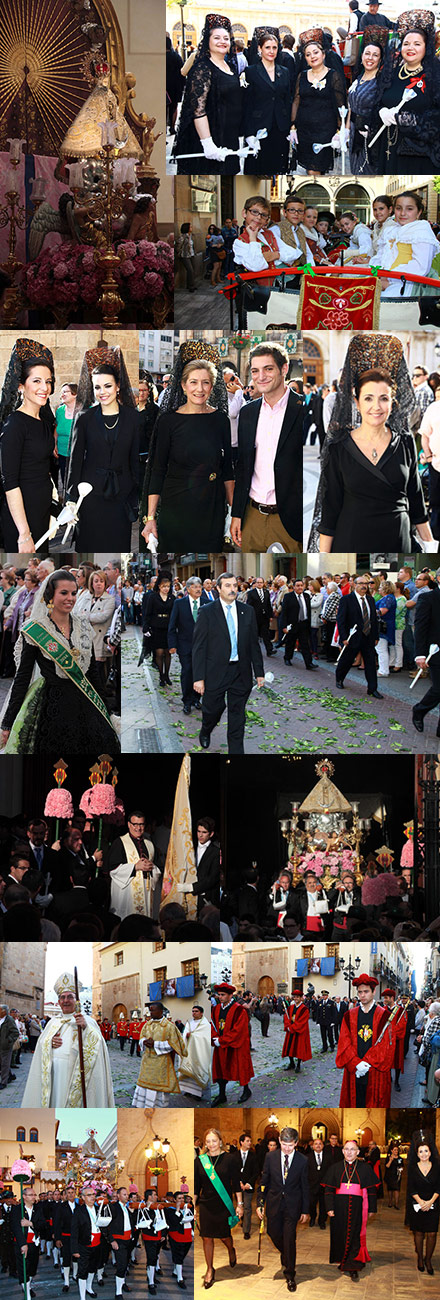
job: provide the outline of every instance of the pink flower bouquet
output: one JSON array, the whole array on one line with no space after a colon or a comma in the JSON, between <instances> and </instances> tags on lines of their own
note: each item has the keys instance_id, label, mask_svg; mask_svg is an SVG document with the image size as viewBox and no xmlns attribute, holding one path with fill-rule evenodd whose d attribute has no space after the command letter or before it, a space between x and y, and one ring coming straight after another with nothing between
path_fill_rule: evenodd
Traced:
<instances>
[{"instance_id":1,"label":"pink flower bouquet","mask_svg":"<svg viewBox=\"0 0 440 1300\"><path fill-rule=\"evenodd\" d=\"M90 792L89 811L92 815L105 816L114 813L116 805L116 794L113 786L106 783L104 784L97 784L93 786Z\"/></svg>"},{"instance_id":2,"label":"pink flower bouquet","mask_svg":"<svg viewBox=\"0 0 440 1300\"><path fill-rule=\"evenodd\" d=\"M47 795L44 810L44 816L50 816L59 819L72 817L74 813L74 807L71 793L66 789L56 788L50 790Z\"/></svg>"},{"instance_id":3,"label":"pink flower bouquet","mask_svg":"<svg viewBox=\"0 0 440 1300\"><path fill-rule=\"evenodd\" d=\"M11 1175L14 1180L21 1181L26 1181L32 1179L32 1169L29 1163L23 1159L19 1159L12 1164Z\"/></svg>"}]
</instances>

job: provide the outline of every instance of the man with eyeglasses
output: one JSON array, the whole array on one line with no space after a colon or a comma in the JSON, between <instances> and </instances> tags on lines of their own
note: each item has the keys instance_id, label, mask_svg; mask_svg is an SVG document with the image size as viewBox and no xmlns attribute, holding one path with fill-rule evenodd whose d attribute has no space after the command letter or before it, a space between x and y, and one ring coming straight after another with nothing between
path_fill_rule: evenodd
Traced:
<instances>
[{"instance_id":1,"label":"man with eyeglasses","mask_svg":"<svg viewBox=\"0 0 440 1300\"><path fill-rule=\"evenodd\" d=\"M416 365L412 374L412 381L415 391L416 400L420 410L423 415L428 406L434 399L434 394L428 383L428 371L423 365Z\"/></svg>"},{"instance_id":2,"label":"man with eyeglasses","mask_svg":"<svg viewBox=\"0 0 440 1300\"><path fill-rule=\"evenodd\" d=\"M158 913L158 906L154 906L154 893L158 895L156 902L160 905L160 887L161 873L158 867L154 865L154 846L151 840L145 838L145 818L142 812L133 811L128 818L128 833L115 839L109 851L108 864L111 881L111 910L122 919L135 913L151 917Z\"/></svg>"},{"instance_id":3,"label":"man with eyeglasses","mask_svg":"<svg viewBox=\"0 0 440 1300\"><path fill-rule=\"evenodd\" d=\"M255 195L246 200L243 211L244 228L241 234L234 242L233 248L235 262L249 271L260 271L294 263L301 260L302 254L300 245L290 246L283 240L278 227L268 229L271 213L271 204L261 195ZM259 291L262 287L268 296L271 290L259 282Z\"/></svg>"}]
</instances>

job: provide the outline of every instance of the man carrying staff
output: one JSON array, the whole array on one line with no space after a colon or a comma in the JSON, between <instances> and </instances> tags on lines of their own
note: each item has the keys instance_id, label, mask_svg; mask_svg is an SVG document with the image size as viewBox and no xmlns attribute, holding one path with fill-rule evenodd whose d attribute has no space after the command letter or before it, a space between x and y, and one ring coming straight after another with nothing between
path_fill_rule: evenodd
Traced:
<instances>
[{"instance_id":1,"label":"man carrying staff","mask_svg":"<svg viewBox=\"0 0 440 1300\"><path fill-rule=\"evenodd\" d=\"M182 1058L187 1056L187 1050L182 1035L177 1027L166 1013L162 1002L153 1002L149 1004L150 1018L145 1022L140 1035L140 1047L144 1049L140 1070L132 1102L132 1107L141 1108L168 1105L169 1095L181 1093L174 1062L176 1055Z\"/></svg>"},{"instance_id":2,"label":"man carrying staff","mask_svg":"<svg viewBox=\"0 0 440 1300\"><path fill-rule=\"evenodd\" d=\"M298 1222L305 1223L309 1212L309 1195L307 1159L297 1151L298 1133L294 1128L286 1127L280 1131L280 1148L267 1153L264 1165L260 1190L260 1203L256 1210L259 1220L263 1218L265 1205L267 1213L267 1231L275 1247L281 1253L281 1262L289 1291L294 1292L297 1288L295 1279L296 1267L296 1230Z\"/></svg>"},{"instance_id":3,"label":"man carrying staff","mask_svg":"<svg viewBox=\"0 0 440 1300\"><path fill-rule=\"evenodd\" d=\"M312 1055L309 1030L309 1010L301 990L295 989L292 996L292 1001L284 1016L284 1028L286 1032L282 1052L282 1058L289 1057L289 1064L286 1071L295 1070L300 1073L301 1061L307 1061L312 1059Z\"/></svg>"},{"instance_id":4,"label":"man carrying staff","mask_svg":"<svg viewBox=\"0 0 440 1300\"><path fill-rule=\"evenodd\" d=\"M23 1290L25 1300L30 1300L31 1296L35 1295L31 1288L31 1283L37 1272L40 1254L40 1239L45 1229L45 1224L42 1206L36 1203L36 1193L29 1183L23 1185L23 1201L24 1209L23 1218L20 1204L12 1206L9 1220L10 1230L14 1245L17 1269L17 1276ZM26 1275L27 1282L25 1289L24 1278L23 1259L25 1259Z\"/></svg>"},{"instance_id":5,"label":"man carrying staff","mask_svg":"<svg viewBox=\"0 0 440 1300\"><path fill-rule=\"evenodd\" d=\"M360 1005L348 1010L342 1020L335 1062L337 1067L344 1070L339 1106L344 1107L389 1107L391 1103L391 1068L394 1060L395 1046L395 1035L394 1024L387 1024L388 1014L375 1002L374 991L379 981L373 976L362 974L353 979L352 984L356 987Z\"/></svg>"},{"instance_id":6,"label":"man carrying staff","mask_svg":"<svg viewBox=\"0 0 440 1300\"><path fill-rule=\"evenodd\" d=\"M370 1165L364 1161L359 1161L359 1148L356 1140L347 1140L342 1148L343 1162L334 1164L327 1170L324 1181L325 1205L330 1221L330 1263L337 1263L340 1271L348 1274L353 1282L359 1282L359 1272L371 1258L368 1253L366 1241L367 1218L376 1212L376 1194L375 1177Z\"/></svg>"},{"instance_id":7,"label":"man carrying staff","mask_svg":"<svg viewBox=\"0 0 440 1300\"><path fill-rule=\"evenodd\" d=\"M23 1107L34 1109L45 1107L81 1107L84 1103L83 1098L85 1086L87 1104L92 1107L114 1107L114 1097L107 1045L95 1020L82 1012L76 1002L74 978L70 972L63 972L54 984L54 989L58 997L60 1012L51 1018L40 1036L33 1056L22 1102ZM80 1057L80 1032L82 1037L84 1057L83 1068Z\"/></svg>"},{"instance_id":8,"label":"man carrying staff","mask_svg":"<svg viewBox=\"0 0 440 1300\"><path fill-rule=\"evenodd\" d=\"M254 1073L250 1050L249 1018L246 1009L234 999L235 987L225 982L213 987L219 1002L212 1010L211 1036L214 1049L212 1065L212 1079L219 1084L219 1096L211 1103L213 1107L227 1103L226 1092L227 1081L239 1081L243 1090L238 1100L243 1105L252 1095L248 1084Z\"/></svg>"},{"instance_id":9,"label":"man carrying staff","mask_svg":"<svg viewBox=\"0 0 440 1300\"><path fill-rule=\"evenodd\" d=\"M394 1084L396 1091L401 1091L400 1081L400 1074L404 1072L404 1056L405 1038L407 1022L407 1016L403 1007L394 1022L395 1030L395 1050L393 1064L395 1075ZM382 991L382 998L389 1017L396 1005L396 991L391 988L387 988Z\"/></svg>"}]
</instances>

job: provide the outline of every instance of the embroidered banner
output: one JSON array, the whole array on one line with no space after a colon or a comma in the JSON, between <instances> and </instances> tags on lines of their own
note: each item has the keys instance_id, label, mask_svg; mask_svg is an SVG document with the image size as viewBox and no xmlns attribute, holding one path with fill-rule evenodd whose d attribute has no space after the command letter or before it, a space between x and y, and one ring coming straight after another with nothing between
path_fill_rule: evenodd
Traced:
<instances>
[{"instance_id":1,"label":"embroidered banner","mask_svg":"<svg viewBox=\"0 0 440 1300\"><path fill-rule=\"evenodd\" d=\"M354 274L352 281L348 276L340 276L336 273L326 274L324 282L315 275L303 275L302 279L297 320L297 327L301 329L344 330L373 330L378 328L380 303L380 282L368 272L365 277Z\"/></svg>"}]
</instances>

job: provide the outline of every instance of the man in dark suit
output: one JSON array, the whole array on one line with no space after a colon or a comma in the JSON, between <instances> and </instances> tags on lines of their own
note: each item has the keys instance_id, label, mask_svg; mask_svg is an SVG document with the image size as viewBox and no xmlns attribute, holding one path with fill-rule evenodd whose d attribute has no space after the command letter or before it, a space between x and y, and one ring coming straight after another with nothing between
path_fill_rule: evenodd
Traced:
<instances>
[{"instance_id":1,"label":"man in dark suit","mask_svg":"<svg viewBox=\"0 0 440 1300\"><path fill-rule=\"evenodd\" d=\"M195 629L193 644L193 688L202 698L202 725L200 733L200 745L205 749L209 748L211 732L219 721L225 708L225 697L227 698L228 720L227 733L229 754L242 754L244 750L245 707L252 687L252 668L255 673L259 688L264 684L264 671L254 611L245 604L236 600L238 588L237 580L231 573L224 573L218 578L219 600L200 609Z\"/></svg>"},{"instance_id":2,"label":"man in dark suit","mask_svg":"<svg viewBox=\"0 0 440 1300\"><path fill-rule=\"evenodd\" d=\"M183 893L190 893L197 896L197 910L198 916L207 902L218 909L220 908L220 879L221 859L220 846L214 839L215 823L213 819L208 816L200 819L197 824L197 840L196 859L197 881L193 884L184 884L181 888Z\"/></svg>"},{"instance_id":3,"label":"man in dark suit","mask_svg":"<svg viewBox=\"0 0 440 1300\"><path fill-rule=\"evenodd\" d=\"M333 1000L329 998L328 991L323 990L321 999L317 1005L316 1020L320 1027L322 1044L322 1052L326 1053L329 1047L332 1052L335 1047L335 1043L334 1028L336 1024L337 1016L335 1006Z\"/></svg>"},{"instance_id":4,"label":"man in dark suit","mask_svg":"<svg viewBox=\"0 0 440 1300\"><path fill-rule=\"evenodd\" d=\"M66 930L72 918L85 913L92 913L93 909L90 903L88 892L89 875L88 868L80 864L75 864L71 869L70 882L71 888L65 892L55 893L48 914L48 918L57 924L63 935Z\"/></svg>"},{"instance_id":5,"label":"man in dark suit","mask_svg":"<svg viewBox=\"0 0 440 1300\"><path fill-rule=\"evenodd\" d=\"M186 589L186 595L180 599L174 601L168 628L168 646L171 654L178 653L181 665L181 685L184 714L190 714L192 706L201 708L200 699L195 693L193 687L192 662L192 646L196 621L201 606L209 603L209 599L203 590L200 578L195 576L188 579L185 585Z\"/></svg>"},{"instance_id":6,"label":"man in dark suit","mask_svg":"<svg viewBox=\"0 0 440 1300\"><path fill-rule=\"evenodd\" d=\"M367 583L364 577L358 577L355 583L355 590L351 593L341 597L338 608L338 628L340 641L344 648L336 664L336 686L343 690L345 678L359 652L362 656L367 684L367 693L378 699L384 698L377 690L377 675L375 649L378 639L378 623L375 603L368 591ZM356 630L350 635L353 628Z\"/></svg>"},{"instance_id":7,"label":"man in dark suit","mask_svg":"<svg viewBox=\"0 0 440 1300\"><path fill-rule=\"evenodd\" d=\"M309 1227L314 1227L316 1220L316 1215L318 1211L318 1227L324 1230L326 1221L326 1214L323 1189L321 1185L326 1170L332 1162L330 1150L324 1147L324 1143L320 1138L316 1138L313 1142L307 1153L310 1196L310 1218Z\"/></svg>"},{"instance_id":8,"label":"man in dark suit","mask_svg":"<svg viewBox=\"0 0 440 1300\"><path fill-rule=\"evenodd\" d=\"M125 1281L126 1274L129 1266L131 1253L134 1243L135 1224L137 1215L134 1211L130 1211L128 1206L129 1194L126 1187L120 1187L117 1191L118 1200L110 1206L112 1215L111 1230L111 1243L116 1259L116 1296L122 1295L123 1290L130 1290Z\"/></svg>"},{"instance_id":9,"label":"man in dark suit","mask_svg":"<svg viewBox=\"0 0 440 1300\"><path fill-rule=\"evenodd\" d=\"M264 585L264 579L261 577L257 577L251 589L248 591L246 603L255 610L259 638L263 641L268 656L276 652L273 647L269 629L270 622L272 615L272 609L269 594Z\"/></svg>"},{"instance_id":10,"label":"man in dark suit","mask_svg":"<svg viewBox=\"0 0 440 1300\"><path fill-rule=\"evenodd\" d=\"M63 1194L63 1200L54 1205L53 1222L54 1237L56 1246L61 1253L64 1282L61 1292L68 1293L70 1283L70 1270L72 1266L72 1278L76 1280L78 1265L77 1261L71 1261L71 1232L73 1215L77 1204L75 1187L74 1183L69 1183Z\"/></svg>"},{"instance_id":11,"label":"man in dark suit","mask_svg":"<svg viewBox=\"0 0 440 1300\"><path fill-rule=\"evenodd\" d=\"M281 608L282 618L282 630L286 634L284 663L291 664L296 641L299 643L303 659L307 670L314 670L318 667L313 663L311 645L311 605L310 594L304 590L304 583L299 579L294 583L294 592L288 592L284 597Z\"/></svg>"},{"instance_id":12,"label":"man in dark suit","mask_svg":"<svg viewBox=\"0 0 440 1300\"><path fill-rule=\"evenodd\" d=\"M338 996L333 999L336 1016L336 1019L334 1029L336 1042L338 1042L341 1023L344 1016L349 1007L349 1002Z\"/></svg>"},{"instance_id":13,"label":"man in dark suit","mask_svg":"<svg viewBox=\"0 0 440 1300\"><path fill-rule=\"evenodd\" d=\"M422 593L418 598L415 610L415 625L414 629L415 643L415 657L417 668L424 668L426 664L426 658L431 644L436 644L440 646L440 589L438 585L433 589ZM431 679L431 685L426 693L413 709L412 718L416 731L423 732L424 726L424 716L440 703L440 650L429 661L429 668ZM440 736L440 717L437 726L436 736ZM436 573L437 585L440 580L440 568Z\"/></svg>"},{"instance_id":14,"label":"man in dark suit","mask_svg":"<svg viewBox=\"0 0 440 1300\"><path fill-rule=\"evenodd\" d=\"M30 867L36 866L45 876L45 887L47 891L50 887L50 883L56 872L58 864L58 855L46 842L48 827L44 819L30 819L27 828L27 837L30 853Z\"/></svg>"},{"instance_id":15,"label":"man in dark suit","mask_svg":"<svg viewBox=\"0 0 440 1300\"><path fill-rule=\"evenodd\" d=\"M303 519L302 474L303 457L302 442L303 407L301 398L286 385L289 363L288 355L278 343L262 343L252 350L250 358L251 377L262 397L243 406L240 412L238 426L238 455L232 511L231 535L233 542L247 552L266 552L272 544L280 543L286 553L302 552Z\"/></svg>"},{"instance_id":16,"label":"man in dark suit","mask_svg":"<svg viewBox=\"0 0 440 1300\"><path fill-rule=\"evenodd\" d=\"M239 1150L236 1156L241 1189L243 1194L243 1206L244 1210L242 1224L244 1239L249 1240L251 1233L252 1199L259 1172L257 1157L255 1151L252 1147L252 1139L248 1133L242 1133L239 1139Z\"/></svg>"},{"instance_id":17,"label":"man in dark suit","mask_svg":"<svg viewBox=\"0 0 440 1300\"><path fill-rule=\"evenodd\" d=\"M8 1224L14 1246L18 1281L24 1289L23 1255L26 1261L27 1294L36 1295L31 1289L31 1283L37 1272L40 1254L40 1243L45 1231L45 1222L42 1206L36 1200L36 1193L29 1183L23 1186L23 1200L24 1212L22 1216L21 1204L12 1206L8 1220Z\"/></svg>"},{"instance_id":18,"label":"man in dark suit","mask_svg":"<svg viewBox=\"0 0 440 1300\"><path fill-rule=\"evenodd\" d=\"M86 1294L96 1294L93 1290L93 1278L96 1270L99 1283L102 1279L103 1268L100 1268L100 1256L101 1232L97 1224L95 1204L95 1191L90 1185L85 1184L82 1189L82 1202L76 1206L72 1217L71 1234L71 1256L78 1260L78 1284L80 1300L85 1300Z\"/></svg>"},{"instance_id":19,"label":"man in dark suit","mask_svg":"<svg viewBox=\"0 0 440 1300\"><path fill-rule=\"evenodd\" d=\"M267 1231L275 1247L281 1253L281 1261L287 1281L288 1290L292 1292L296 1291L295 1273L296 1269L296 1229L298 1221L305 1224L309 1211L308 1165L306 1157L296 1150L298 1139L297 1129L285 1127L280 1132L280 1149L268 1153L265 1160L260 1191L260 1203L257 1209L257 1216L262 1219L266 1204L267 1218Z\"/></svg>"}]
</instances>

